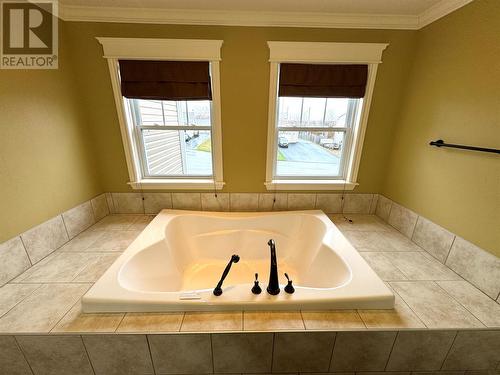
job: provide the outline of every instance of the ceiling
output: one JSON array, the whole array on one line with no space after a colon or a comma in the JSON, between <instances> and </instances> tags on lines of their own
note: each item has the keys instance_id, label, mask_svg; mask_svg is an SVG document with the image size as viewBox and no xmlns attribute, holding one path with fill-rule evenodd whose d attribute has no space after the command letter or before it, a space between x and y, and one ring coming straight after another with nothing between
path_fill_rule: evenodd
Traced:
<instances>
[{"instance_id":1,"label":"ceiling","mask_svg":"<svg viewBox=\"0 0 500 375\"><path fill-rule=\"evenodd\" d=\"M61 18L72 21L132 22L147 23L202 24L256 26L325 27L412 29L418 29L474 0L59 0Z\"/></svg>"}]
</instances>

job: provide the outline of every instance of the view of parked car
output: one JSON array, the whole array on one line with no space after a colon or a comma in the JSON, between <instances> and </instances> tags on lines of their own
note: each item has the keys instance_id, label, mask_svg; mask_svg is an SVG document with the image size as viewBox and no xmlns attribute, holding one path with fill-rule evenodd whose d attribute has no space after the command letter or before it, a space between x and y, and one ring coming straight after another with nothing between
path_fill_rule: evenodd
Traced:
<instances>
[{"instance_id":1,"label":"view of parked car","mask_svg":"<svg viewBox=\"0 0 500 375\"><path fill-rule=\"evenodd\" d=\"M288 148L289 144L288 139L285 137L279 137L278 142L279 147L284 148Z\"/></svg>"}]
</instances>

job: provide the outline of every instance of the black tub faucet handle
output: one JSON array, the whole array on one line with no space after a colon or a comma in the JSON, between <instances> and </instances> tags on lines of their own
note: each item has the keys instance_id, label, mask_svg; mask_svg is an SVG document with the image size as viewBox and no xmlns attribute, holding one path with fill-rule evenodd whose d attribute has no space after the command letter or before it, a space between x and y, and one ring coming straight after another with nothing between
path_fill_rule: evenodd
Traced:
<instances>
[{"instance_id":1,"label":"black tub faucet handle","mask_svg":"<svg viewBox=\"0 0 500 375\"><path fill-rule=\"evenodd\" d=\"M287 273L284 273L285 276L288 281L288 282L285 288L284 287L285 292L289 294L293 294L295 291L295 289L292 284L292 279L291 281Z\"/></svg>"},{"instance_id":2,"label":"black tub faucet handle","mask_svg":"<svg viewBox=\"0 0 500 375\"><path fill-rule=\"evenodd\" d=\"M233 254L229 262L224 270L220 280L215 288L214 287L213 293L215 296L219 296L223 294L222 286L223 282L227 276L231 268L232 263L238 263L240 259L240 258L237 254Z\"/></svg>"},{"instance_id":3,"label":"black tub faucet handle","mask_svg":"<svg viewBox=\"0 0 500 375\"><path fill-rule=\"evenodd\" d=\"M259 285L258 277L258 273L255 273L255 278L254 285L251 290L253 294L260 294L262 291L261 287Z\"/></svg>"}]
</instances>

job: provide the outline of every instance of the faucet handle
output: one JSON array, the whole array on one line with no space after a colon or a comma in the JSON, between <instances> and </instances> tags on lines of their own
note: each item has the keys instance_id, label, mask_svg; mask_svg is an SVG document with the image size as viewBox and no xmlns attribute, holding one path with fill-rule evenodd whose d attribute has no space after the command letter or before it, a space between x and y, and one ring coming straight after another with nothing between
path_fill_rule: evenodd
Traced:
<instances>
[{"instance_id":1,"label":"faucet handle","mask_svg":"<svg viewBox=\"0 0 500 375\"><path fill-rule=\"evenodd\" d=\"M285 276L288 281L288 282L285 288L284 287L285 292L289 294L293 294L295 291L295 289L292 284L292 279L291 281L287 273L284 273Z\"/></svg>"},{"instance_id":2,"label":"faucet handle","mask_svg":"<svg viewBox=\"0 0 500 375\"><path fill-rule=\"evenodd\" d=\"M251 290L253 294L260 294L262 291L261 287L259 285L258 277L258 273L255 273L255 278L254 285Z\"/></svg>"}]
</instances>

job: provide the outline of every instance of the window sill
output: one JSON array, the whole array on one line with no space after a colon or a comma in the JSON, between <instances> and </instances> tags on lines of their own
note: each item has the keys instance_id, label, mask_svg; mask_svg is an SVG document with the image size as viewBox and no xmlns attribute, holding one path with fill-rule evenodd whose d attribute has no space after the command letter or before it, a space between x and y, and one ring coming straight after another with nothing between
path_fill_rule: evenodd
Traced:
<instances>
[{"instance_id":1,"label":"window sill","mask_svg":"<svg viewBox=\"0 0 500 375\"><path fill-rule=\"evenodd\" d=\"M218 181L214 182L214 180L210 179L144 179L142 180L128 183L133 189L142 190L167 189L174 190L207 190L222 189L226 182Z\"/></svg>"},{"instance_id":2,"label":"window sill","mask_svg":"<svg viewBox=\"0 0 500 375\"><path fill-rule=\"evenodd\" d=\"M264 183L268 191L269 190L288 190L286 191L301 190L313 191L320 190L352 190L359 184L352 182L347 182L343 180L273 180Z\"/></svg>"}]
</instances>

